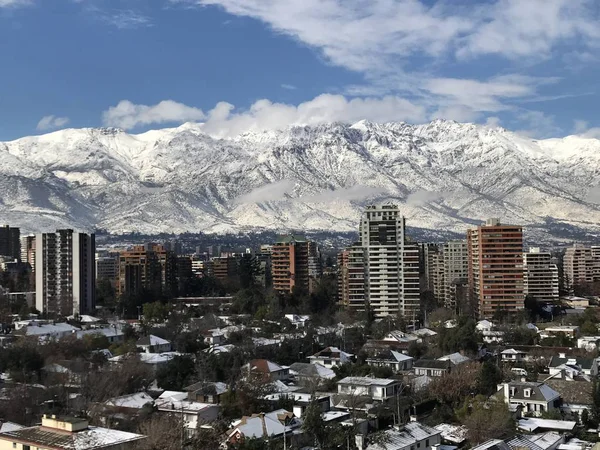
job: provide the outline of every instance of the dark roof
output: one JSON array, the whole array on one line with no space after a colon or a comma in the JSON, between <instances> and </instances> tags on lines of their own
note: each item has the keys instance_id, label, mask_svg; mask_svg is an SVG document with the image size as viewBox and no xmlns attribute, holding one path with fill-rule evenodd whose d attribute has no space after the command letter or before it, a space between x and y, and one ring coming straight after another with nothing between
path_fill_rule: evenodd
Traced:
<instances>
[{"instance_id":1,"label":"dark roof","mask_svg":"<svg viewBox=\"0 0 600 450\"><path fill-rule=\"evenodd\" d=\"M580 367L581 369L588 370L592 368L594 361L593 359L575 357L571 358L562 358L553 356L549 364L549 367L557 367L564 364L567 364L569 360L574 360L576 365Z\"/></svg>"},{"instance_id":2,"label":"dark roof","mask_svg":"<svg viewBox=\"0 0 600 450\"><path fill-rule=\"evenodd\" d=\"M423 359L421 359L413 363L413 368L423 368L442 369L446 370L451 368L452 364L450 360Z\"/></svg>"},{"instance_id":3,"label":"dark roof","mask_svg":"<svg viewBox=\"0 0 600 450\"><path fill-rule=\"evenodd\" d=\"M574 381L551 378L545 381L546 384L559 393L564 402L571 404L590 405L592 404L592 397L593 383L586 381Z\"/></svg>"}]
</instances>

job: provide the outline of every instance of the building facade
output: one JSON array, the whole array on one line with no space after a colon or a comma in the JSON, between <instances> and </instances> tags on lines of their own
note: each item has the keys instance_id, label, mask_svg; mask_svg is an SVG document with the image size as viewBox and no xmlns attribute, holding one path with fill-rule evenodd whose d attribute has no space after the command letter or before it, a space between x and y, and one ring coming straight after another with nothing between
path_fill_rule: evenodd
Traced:
<instances>
[{"instance_id":1,"label":"building facade","mask_svg":"<svg viewBox=\"0 0 600 450\"><path fill-rule=\"evenodd\" d=\"M271 271L273 288L279 292L286 292L291 293L295 287L303 288L311 292L314 287L316 281L321 275L321 266L319 250L315 242L307 240L302 237L291 235L281 237L273 246L271 252Z\"/></svg>"},{"instance_id":2,"label":"building facade","mask_svg":"<svg viewBox=\"0 0 600 450\"><path fill-rule=\"evenodd\" d=\"M443 249L444 291L443 290L444 300L443 302L445 307L450 309L457 310L465 300L464 295L460 295L466 290L462 287L467 284L468 276L468 249L466 240L453 240L444 244Z\"/></svg>"},{"instance_id":3,"label":"building facade","mask_svg":"<svg viewBox=\"0 0 600 450\"><path fill-rule=\"evenodd\" d=\"M118 295L131 294L137 294L143 289L164 293L168 295L177 293L177 258L175 253L166 249L162 244L149 243L145 245L136 245L131 249L120 253L119 260L119 280L117 284L117 291Z\"/></svg>"},{"instance_id":4,"label":"building facade","mask_svg":"<svg viewBox=\"0 0 600 450\"><path fill-rule=\"evenodd\" d=\"M515 312L523 309L524 302L523 279L523 238L522 227L511 225L502 225L498 219L488 219L485 224L469 230L467 234L469 298L481 317L491 317L498 311Z\"/></svg>"},{"instance_id":5,"label":"building facade","mask_svg":"<svg viewBox=\"0 0 600 450\"><path fill-rule=\"evenodd\" d=\"M12 258L18 261L22 260L21 259L21 251L20 230L19 228L11 227L9 225L5 225L0 228L0 256L4 256Z\"/></svg>"},{"instance_id":6,"label":"building facade","mask_svg":"<svg viewBox=\"0 0 600 450\"><path fill-rule=\"evenodd\" d=\"M552 255L548 252L541 252L539 248L531 248L528 252L523 254L523 277L524 295L532 297L539 301L558 301L559 297L559 275L557 265L552 263Z\"/></svg>"},{"instance_id":7,"label":"building facade","mask_svg":"<svg viewBox=\"0 0 600 450\"><path fill-rule=\"evenodd\" d=\"M418 244L410 242L405 235L405 218L401 215L397 205L387 204L379 206L368 206L361 219L359 234L364 251L365 271L365 296L370 308L377 317L400 314L412 319L418 316L420 312L419 250Z\"/></svg>"},{"instance_id":8,"label":"building facade","mask_svg":"<svg viewBox=\"0 0 600 450\"><path fill-rule=\"evenodd\" d=\"M575 285L585 283L589 283L600 280L600 249L597 247L591 248L580 244L576 244L566 249L563 261L564 265L564 279L566 288L571 288Z\"/></svg>"},{"instance_id":9,"label":"building facade","mask_svg":"<svg viewBox=\"0 0 600 450\"><path fill-rule=\"evenodd\" d=\"M338 302L343 306L355 311L365 311L366 306L365 287L365 250L360 243L355 243L338 254Z\"/></svg>"},{"instance_id":10,"label":"building facade","mask_svg":"<svg viewBox=\"0 0 600 450\"><path fill-rule=\"evenodd\" d=\"M28 263L31 267L33 272L35 272L35 252L36 248L35 243L35 235L29 235L21 238L21 262Z\"/></svg>"},{"instance_id":11,"label":"building facade","mask_svg":"<svg viewBox=\"0 0 600 450\"><path fill-rule=\"evenodd\" d=\"M75 232L69 229L65 229L50 233L37 234L36 240L36 308L46 314L62 316L79 315L93 312L95 308L95 235Z\"/></svg>"}]
</instances>

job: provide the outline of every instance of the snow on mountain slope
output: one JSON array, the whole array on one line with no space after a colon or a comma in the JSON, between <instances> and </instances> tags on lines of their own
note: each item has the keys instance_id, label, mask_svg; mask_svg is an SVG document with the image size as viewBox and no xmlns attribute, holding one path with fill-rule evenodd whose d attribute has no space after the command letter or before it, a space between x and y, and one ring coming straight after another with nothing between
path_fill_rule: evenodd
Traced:
<instances>
[{"instance_id":1,"label":"snow on mountain slope","mask_svg":"<svg viewBox=\"0 0 600 450\"><path fill-rule=\"evenodd\" d=\"M362 208L368 203L393 201L401 204L411 226L464 233L466 227L491 216L537 229L551 223L595 233L600 231L600 140L573 137L536 141L496 128L438 120L419 126L397 123L378 124L362 121L352 125L330 124L246 133L230 140L216 139L204 133L200 123L132 135L114 128L70 129L0 144L0 210L4 221L34 232L67 225L83 229L103 228L116 233L136 231L145 233L197 231L216 232L256 229L297 229L355 231Z\"/></svg>"}]
</instances>

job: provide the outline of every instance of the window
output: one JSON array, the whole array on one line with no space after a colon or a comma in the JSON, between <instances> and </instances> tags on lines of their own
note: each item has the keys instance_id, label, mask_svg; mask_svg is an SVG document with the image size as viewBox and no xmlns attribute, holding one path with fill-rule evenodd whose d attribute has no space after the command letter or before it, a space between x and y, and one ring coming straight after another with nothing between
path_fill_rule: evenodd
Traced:
<instances>
[{"instance_id":1,"label":"window","mask_svg":"<svg viewBox=\"0 0 600 450\"><path fill-rule=\"evenodd\" d=\"M525 389L524 392L524 396L528 398L531 396L531 390L529 389Z\"/></svg>"},{"instance_id":2,"label":"window","mask_svg":"<svg viewBox=\"0 0 600 450\"><path fill-rule=\"evenodd\" d=\"M429 447L429 440L427 439L425 443L425 446L428 447Z\"/></svg>"},{"instance_id":3,"label":"window","mask_svg":"<svg viewBox=\"0 0 600 450\"><path fill-rule=\"evenodd\" d=\"M17 445L14 441L12 444L12 448L17 448Z\"/></svg>"}]
</instances>

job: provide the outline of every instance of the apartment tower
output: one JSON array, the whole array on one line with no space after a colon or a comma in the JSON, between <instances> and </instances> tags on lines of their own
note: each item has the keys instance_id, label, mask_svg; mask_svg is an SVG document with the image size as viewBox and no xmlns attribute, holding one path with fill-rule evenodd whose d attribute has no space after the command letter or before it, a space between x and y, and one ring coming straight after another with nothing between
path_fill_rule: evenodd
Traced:
<instances>
[{"instance_id":1,"label":"apartment tower","mask_svg":"<svg viewBox=\"0 0 600 450\"><path fill-rule=\"evenodd\" d=\"M530 296L539 301L557 301L559 298L559 275L557 265L552 263L552 255L548 252L541 252L539 248L530 248L528 252L523 254L523 270L524 296Z\"/></svg>"},{"instance_id":2,"label":"apartment tower","mask_svg":"<svg viewBox=\"0 0 600 450\"><path fill-rule=\"evenodd\" d=\"M279 292L283 292L291 293L294 288L303 288L309 291L314 289L316 280L320 277L321 273L320 255L316 243L299 236L291 235L280 237L277 242L273 245L271 252L271 262L272 284L274 289Z\"/></svg>"},{"instance_id":3,"label":"apartment tower","mask_svg":"<svg viewBox=\"0 0 600 450\"><path fill-rule=\"evenodd\" d=\"M365 291L365 250L359 241L338 254L338 303L343 306L355 311L365 311L366 304Z\"/></svg>"},{"instance_id":4,"label":"apartment tower","mask_svg":"<svg viewBox=\"0 0 600 450\"><path fill-rule=\"evenodd\" d=\"M596 281L600 279L598 272L600 269L600 254L597 247L586 247L581 244L574 244L573 246L566 249L563 261L564 265L564 276L565 287L571 288L575 285Z\"/></svg>"},{"instance_id":5,"label":"apartment tower","mask_svg":"<svg viewBox=\"0 0 600 450\"><path fill-rule=\"evenodd\" d=\"M523 281L523 238L522 227L511 225L502 225L498 219L488 219L485 224L467 231L467 242L469 263L468 270L469 295L472 305L477 308L479 316L488 318L493 316L496 311L516 312L523 309L524 300Z\"/></svg>"},{"instance_id":6,"label":"apartment tower","mask_svg":"<svg viewBox=\"0 0 600 450\"><path fill-rule=\"evenodd\" d=\"M119 279L117 285L117 291L118 295L129 294L138 294L143 289L155 292L162 292L170 296L177 292L177 258L174 252L167 250L160 244L150 243L143 245L137 245L129 250L122 252L119 257Z\"/></svg>"},{"instance_id":7,"label":"apartment tower","mask_svg":"<svg viewBox=\"0 0 600 450\"><path fill-rule=\"evenodd\" d=\"M467 284L469 262L467 244L467 240L453 240L444 244L443 249L444 283L444 307L455 310L465 306L460 304L466 300L462 294L464 291L463 287Z\"/></svg>"},{"instance_id":8,"label":"apartment tower","mask_svg":"<svg viewBox=\"0 0 600 450\"><path fill-rule=\"evenodd\" d=\"M36 259L35 263L36 271L36 308L45 314L61 316L78 315L94 312L95 306L95 235L75 232L69 229L65 229L50 233L36 234Z\"/></svg>"},{"instance_id":9,"label":"apartment tower","mask_svg":"<svg viewBox=\"0 0 600 450\"><path fill-rule=\"evenodd\" d=\"M0 256L9 257L21 262L21 251L20 230L19 228L11 227L9 225L5 225L0 228Z\"/></svg>"},{"instance_id":10,"label":"apartment tower","mask_svg":"<svg viewBox=\"0 0 600 450\"><path fill-rule=\"evenodd\" d=\"M405 218L401 215L397 205L387 204L378 206L368 206L363 214L359 230L361 245L364 250L365 272L365 296L368 303L375 316L380 317L400 314L410 318L418 317L420 310L419 257L419 244L409 242L405 234Z\"/></svg>"}]
</instances>

